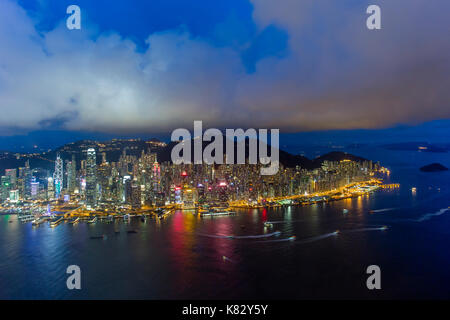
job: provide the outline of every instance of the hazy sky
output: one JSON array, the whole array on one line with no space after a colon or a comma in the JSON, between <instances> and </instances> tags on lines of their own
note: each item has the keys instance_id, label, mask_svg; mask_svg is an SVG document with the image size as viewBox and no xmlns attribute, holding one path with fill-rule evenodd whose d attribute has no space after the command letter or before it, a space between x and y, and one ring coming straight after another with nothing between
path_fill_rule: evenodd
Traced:
<instances>
[{"instance_id":1,"label":"hazy sky","mask_svg":"<svg viewBox=\"0 0 450 320\"><path fill-rule=\"evenodd\" d=\"M450 18L450 0L398 0L394 1L332 0L160 0L156 1L56 0L24 1L0 0L0 135L11 135L37 130L87 131L109 133L146 133L170 131L178 126L192 128L193 120L204 120L204 127L258 127L279 128L284 132L339 129L384 128L399 124L415 124L430 120L450 118ZM382 14L382 30L366 29L366 9L369 4L379 4ZM81 7L82 30L66 29L66 7L74 3Z\"/></svg>"}]
</instances>

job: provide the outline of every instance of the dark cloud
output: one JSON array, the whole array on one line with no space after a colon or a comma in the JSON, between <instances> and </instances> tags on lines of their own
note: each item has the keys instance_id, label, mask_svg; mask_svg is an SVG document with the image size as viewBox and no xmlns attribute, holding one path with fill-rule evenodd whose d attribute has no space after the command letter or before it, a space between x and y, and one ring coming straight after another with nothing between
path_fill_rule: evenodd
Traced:
<instances>
[{"instance_id":1,"label":"dark cloud","mask_svg":"<svg viewBox=\"0 0 450 320\"><path fill-rule=\"evenodd\" d=\"M365 27L367 1L252 0L254 21L259 29L259 35L246 44L245 37L232 41L237 29L227 35L223 21L213 31L223 37L220 45L180 28L149 34L147 39L148 49L139 50L134 42L113 32L99 34L96 30L68 31L62 23L49 31L37 32L32 21L22 8L10 0L0 2L0 107L3 113L0 122L3 133L16 130L24 131L53 127L66 129L111 132L160 132L182 126L191 128L193 120L204 120L204 127L275 127L291 131L360 128L381 128L400 123L415 123L436 119L450 118L449 100L450 68L449 18L450 1L435 0L432 5L422 0L376 1L382 8L382 30L370 31ZM257 63L245 63L246 55ZM235 18L230 20L235 27L240 25ZM273 51L271 46L285 49Z\"/></svg>"}]
</instances>

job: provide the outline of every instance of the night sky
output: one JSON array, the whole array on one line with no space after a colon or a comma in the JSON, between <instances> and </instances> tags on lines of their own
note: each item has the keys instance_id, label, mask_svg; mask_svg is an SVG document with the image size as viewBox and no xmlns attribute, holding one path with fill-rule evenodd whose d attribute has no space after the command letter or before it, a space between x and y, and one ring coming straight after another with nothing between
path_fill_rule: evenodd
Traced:
<instances>
[{"instance_id":1,"label":"night sky","mask_svg":"<svg viewBox=\"0 0 450 320\"><path fill-rule=\"evenodd\" d=\"M193 120L203 120L204 127L233 128L280 128L282 133L308 132L299 134L303 139L322 139L371 140L399 134L407 141L440 140L450 135L450 18L450 1L434 0L432 4L422 0L373 1L355 0L201 0L108 1L104 0L0 0L0 149L10 149L17 145L39 143L49 147L84 138L103 139L126 136L166 138L174 128L185 127L192 130ZM382 14L382 30L366 29L366 9L369 4L379 4ZM66 7L74 3L81 8L82 30L66 29Z\"/></svg>"}]
</instances>

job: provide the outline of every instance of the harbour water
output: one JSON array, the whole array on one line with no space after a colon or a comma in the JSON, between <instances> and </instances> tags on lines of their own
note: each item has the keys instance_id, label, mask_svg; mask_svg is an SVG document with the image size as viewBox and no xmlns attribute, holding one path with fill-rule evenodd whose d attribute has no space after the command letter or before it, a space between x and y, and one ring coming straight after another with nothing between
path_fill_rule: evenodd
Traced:
<instances>
[{"instance_id":1,"label":"harbour water","mask_svg":"<svg viewBox=\"0 0 450 320\"><path fill-rule=\"evenodd\" d=\"M177 211L162 221L133 219L128 224L121 221L71 224L63 223L52 229L46 223L34 228L30 223L20 223L15 215L0 216L0 299L213 299L238 298L260 299L359 298L365 299L416 298L450 298L450 252L448 248L450 241L450 178L449 172L433 173L420 173L419 166L433 162L450 163L448 154L384 151L368 149L355 154L382 161L382 165L391 169L391 175L387 181L400 183L400 188L380 190L358 198L299 207L292 206L252 210L237 210L235 215L201 218L189 212ZM381 290L368 290L366 286L366 267L374 264L381 267ZM66 267L77 264L81 269L81 290L68 290L66 286ZM272 222L272 227L266 227L263 222Z\"/></svg>"}]
</instances>

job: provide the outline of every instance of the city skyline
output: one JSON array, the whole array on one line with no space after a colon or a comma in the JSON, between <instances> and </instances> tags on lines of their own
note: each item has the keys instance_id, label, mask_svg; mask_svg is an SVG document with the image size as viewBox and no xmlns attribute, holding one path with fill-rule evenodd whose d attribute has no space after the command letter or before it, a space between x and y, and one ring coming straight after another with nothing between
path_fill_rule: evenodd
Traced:
<instances>
[{"instance_id":1,"label":"city skyline","mask_svg":"<svg viewBox=\"0 0 450 320\"><path fill-rule=\"evenodd\" d=\"M49 170L38 165L30 166L31 156L15 154L18 160L22 156L25 160L25 167L5 169L5 173L2 177L0 195L4 205L3 210L13 210L17 207L26 210L26 203L31 201L33 208L45 214L49 205L56 206L74 205L83 210L96 210L98 214L107 214L108 208L116 210L126 204L136 211L145 207L149 209L171 205L179 205L185 209L201 209L203 205L218 204L242 207L262 207L269 203L294 203L294 198L301 198L300 204L306 196L316 197L316 201L325 201L334 198L341 199L366 192L358 187L355 192L341 191L352 186L378 184L382 182L374 180L378 171L383 174L390 173L377 163L345 153L329 153L321 159L310 160L293 156L285 153L281 160L280 171L270 176L261 175L259 171L263 164L250 164L248 158L243 164L176 164L164 157L164 149L168 145L157 142L144 142L144 146L131 153L136 147L127 143L141 142L136 140L113 140L107 143L83 143L76 147L71 143L59 151L55 151L54 168ZM114 152L121 155L116 161L110 158ZM163 156L158 163L158 156L162 150ZM97 152L101 155L101 159L97 159Z\"/></svg>"}]
</instances>

